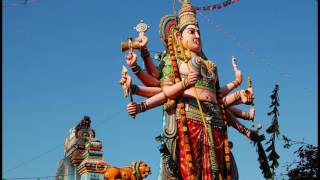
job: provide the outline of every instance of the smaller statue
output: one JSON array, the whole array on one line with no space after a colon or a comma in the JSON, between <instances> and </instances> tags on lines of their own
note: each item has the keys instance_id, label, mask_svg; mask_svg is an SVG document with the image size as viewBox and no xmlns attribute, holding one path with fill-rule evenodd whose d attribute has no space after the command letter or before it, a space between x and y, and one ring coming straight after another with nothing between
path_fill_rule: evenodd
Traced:
<instances>
[{"instance_id":1,"label":"smaller statue","mask_svg":"<svg viewBox=\"0 0 320 180\"><path fill-rule=\"evenodd\" d=\"M151 174L151 168L146 164L142 161L138 161L140 162L133 162L131 166L129 167L121 167L123 168L114 167L110 166L105 169L104 175L104 179L107 180L141 180L145 178L150 174Z\"/></svg>"}]
</instances>

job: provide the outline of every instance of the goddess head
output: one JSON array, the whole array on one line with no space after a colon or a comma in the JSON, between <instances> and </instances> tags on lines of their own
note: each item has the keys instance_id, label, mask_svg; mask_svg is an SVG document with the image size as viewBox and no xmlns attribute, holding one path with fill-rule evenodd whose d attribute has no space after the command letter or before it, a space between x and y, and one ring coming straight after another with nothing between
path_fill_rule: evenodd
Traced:
<instances>
[{"instance_id":1,"label":"goddess head","mask_svg":"<svg viewBox=\"0 0 320 180\"><path fill-rule=\"evenodd\" d=\"M177 34L177 38L179 38L184 49L190 50L192 54L193 53L199 55L201 52L201 44L200 33L196 17L196 11L188 1L189 0L184 0L182 4L181 8L179 12L179 18L177 28L179 32Z\"/></svg>"}]
</instances>

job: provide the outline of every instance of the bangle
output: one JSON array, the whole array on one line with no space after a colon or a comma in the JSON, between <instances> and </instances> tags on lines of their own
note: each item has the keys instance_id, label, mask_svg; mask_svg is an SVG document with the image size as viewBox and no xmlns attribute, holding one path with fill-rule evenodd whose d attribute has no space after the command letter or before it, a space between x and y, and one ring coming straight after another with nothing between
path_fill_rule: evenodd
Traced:
<instances>
[{"instance_id":1,"label":"bangle","mask_svg":"<svg viewBox=\"0 0 320 180\"><path fill-rule=\"evenodd\" d=\"M243 130L242 128L241 133L247 136L248 135L250 131L245 127L243 127Z\"/></svg>"},{"instance_id":2,"label":"bangle","mask_svg":"<svg viewBox=\"0 0 320 180\"><path fill-rule=\"evenodd\" d=\"M144 111L148 110L148 106L147 106L146 102L143 102Z\"/></svg>"},{"instance_id":3,"label":"bangle","mask_svg":"<svg viewBox=\"0 0 320 180\"><path fill-rule=\"evenodd\" d=\"M137 104L137 111L140 112L146 112L144 111L148 110L148 108L146 104L146 102L142 102L142 103Z\"/></svg>"},{"instance_id":4,"label":"bangle","mask_svg":"<svg viewBox=\"0 0 320 180\"><path fill-rule=\"evenodd\" d=\"M241 91L238 91L234 93L234 97L236 101L237 100L241 99L241 94L240 96Z\"/></svg>"},{"instance_id":5,"label":"bangle","mask_svg":"<svg viewBox=\"0 0 320 180\"><path fill-rule=\"evenodd\" d=\"M227 102L226 98L222 98L221 96L223 103L224 104L222 105L227 106Z\"/></svg>"},{"instance_id":6,"label":"bangle","mask_svg":"<svg viewBox=\"0 0 320 180\"><path fill-rule=\"evenodd\" d=\"M183 78L185 79L182 81L182 87L187 88L188 88L189 84L187 78Z\"/></svg>"},{"instance_id":7,"label":"bangle","mask_svg":"<svg viewBox=\"0 0 320 180\"><path fill-rule=\"evenodd\" d=\"M138 74L141 70L140 66L138 65L134 65L136 66L132 66L131 69L132 70L134 74Z\"/></svg>"},{"instance_id":8,"label":"bangle","mask_svg":"<svg viewBox=\"0 0 320 180\"><path fill-rule=\"evenodd\" d=\"M249 112L245 112L245 116L244 119L246 120L250 120L250 116Z\"/></svg>"},{"instance_id":9,"label":"bangle","mask_svg":"<svg viewBox=\"0 0 320 180\"><path fill-rule=\"evenodd\" d=\"M231 82L236 88L239 84L240 83L236 80L235 80Z\"/></svg>"},{"instance_id":10,"label":"bangle","mask_svg":"<svg viewBox=\"0 0 320 180\"><path fill-rule=\"evenodd\" d=\"M138 89L138 86L134 84L132 84L131 87L131 93L134 94L135 94L137 89Z\"/></svg>"}]
</instances>

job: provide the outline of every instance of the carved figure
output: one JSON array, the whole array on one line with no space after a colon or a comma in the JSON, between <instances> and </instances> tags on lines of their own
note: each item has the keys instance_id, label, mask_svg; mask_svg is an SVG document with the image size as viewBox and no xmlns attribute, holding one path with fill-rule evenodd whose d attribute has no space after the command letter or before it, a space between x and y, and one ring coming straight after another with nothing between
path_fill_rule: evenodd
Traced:
<instances>
[{"instance_id":1,"label":"carved figure","mask_svg":"<svg viewBox=\"0 0 320 180\"><path fill-rule=\"evenodd\" d=\"M150 174L151 174L151 170L149 166L143 162L141 161L139 162L135 162L129 167L122 167L120 168L116 167L112 167L110 166L105 169L104 176L105 180L141 180L145 178Z\"/></svg>"},{"instance_id":2,"label":"carved figure","mask_svg":"<svg viewBox=\"0 0 320 180\"><path fill-rule=\"evenodd\" d=\"M235 76L235 80L220 88L217 66L204 55L201 44L200 33L194 9L189 2L185 0L182 4L177 23L175 16L169 15L161 19L160 26L160 35L167 51L162 55L158 69L154 64L147 49L148 38L142 34L134 41L140 45L141 55L146 67L146 71L142 70L137 63L137 55L131 50L125 58L126 62L136 76L142 81L145 86L139 86L132 84L131 77L127 75L120 80L120 84L127 84L133 94L149 98L140 103L130 102L127 107L128 113L134 117L139 113L158 106L163 105L164 113L164 125L161 137L162 146L160 150L162 154L162 166L161 179L201 179L205 180L220 179L238 179L237 175L232 176L231 167L232 154L230 154L227 132L227 126L232 126L251 140L256 141L261 140L256 131L250 130L243 126L236 117L253 121L255 111L253 107L249 112L245 112L234 106L238 104L253 104L253 89L250 85L246 90L241 90L229 95L228 94L242 83L242 75L237 66L236 59L232 57L232 63Z\"/></svg>"}]
</instances>

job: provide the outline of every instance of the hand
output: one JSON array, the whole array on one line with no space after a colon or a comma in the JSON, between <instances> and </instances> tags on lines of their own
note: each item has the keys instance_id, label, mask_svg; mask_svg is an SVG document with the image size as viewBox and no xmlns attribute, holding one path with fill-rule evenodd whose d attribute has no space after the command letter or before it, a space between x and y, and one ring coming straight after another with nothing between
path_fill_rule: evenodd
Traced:
<instances>
[{"instance_id":1,"label":"hand","mask_svg":"<svg viewBox=\"0 0 320 180\"><path fill-rule=\"evenodd\" d=\"M132 67L136 65L137 65L137 56L134 52L130 52L130 50L128 54L125 58L126 62L128 65L128 66Z\"/></svg>"},{"instance_id":2,"label":"hand","mask_svg":"<svg viewBox=\"0 0 320 180\"><path fill-rule=\"evenodd\" d=\"M236 58L234 57L232 57L232 64L235 76L235 79L237 82L239 86L242 82L242 74L240 70L239 70L237 65Z\"/></svg>"},{"instance_id":3,"label":"hand","mask_svg":"<svg viewBox=\"0 0 320 180\"><path fill-rule=\"evenodd\" d=\"M131 87L132 83L132 79L131 76L127 75L124 76L123 75L119 82L122 87L127 88Z\"/></svg>"},{"instance_id":4,"label":"hand","mask_svg":"<svg viewBox=\"0 0 320 180\"><path fill-rule=\"evenodd\" d=\"M259 131L253 130L248 130L246 134L247 137L255 143L265 140L265 136L263 134L259 135L258 132Z\"/></svg>"},{"instance_id":5,"label":"hand","mask_svg":"<svg viewBox=\"0 0 320 180\"><path fill-rule=\"evenodd\" d=\"M200 80L200 76L199 72L190 72L186 78L183 83L185 83L186 88L192 87L196 82L199 78Z\"/></svg>"},{"instance_id":6,"label":"hand","mask_svg":"<svg viewBox=\"0 0 320 180\"><path fill-rule=\"evenodd\" d=\"M139 37L136 38L136 40L139 44L140 48L146 48L147 47L148 39L144 34L145 33L141 33L140 32Z\"/></svg>"},{"instance_id":7,"label":"hand","mask_svg":"<svg viewBox=\"0 0 320 180\"><path fill-rule=\"evenodd\" d=\"M135 117L138 112L137 104L134 102L130 102L127 106L127 110L128 114L134 118L135 118Z\"/></svg>"},{"instance_id":8,"label":"hand","mask_svg":"<svg viewBox=\"0 0 320 180\"><path fill-rule=\"evenodd\" d=\"M251 107L249 111L249 118L250 120L254 120L255 112L255 108L253 107Z\"/></svg>"},{"instance_id":9,"label":"hand","mask_svg":"<svg viewBox=\"0 0 320 180\"><path fill-rule=\"evenodd\" d=\"M240 94L241 98L241 102L245 104L252 104L253 102L254 97L253 94L253 88L246 88L248 89L244 91L242 90Z\"/></svg>"}]
</instances>

